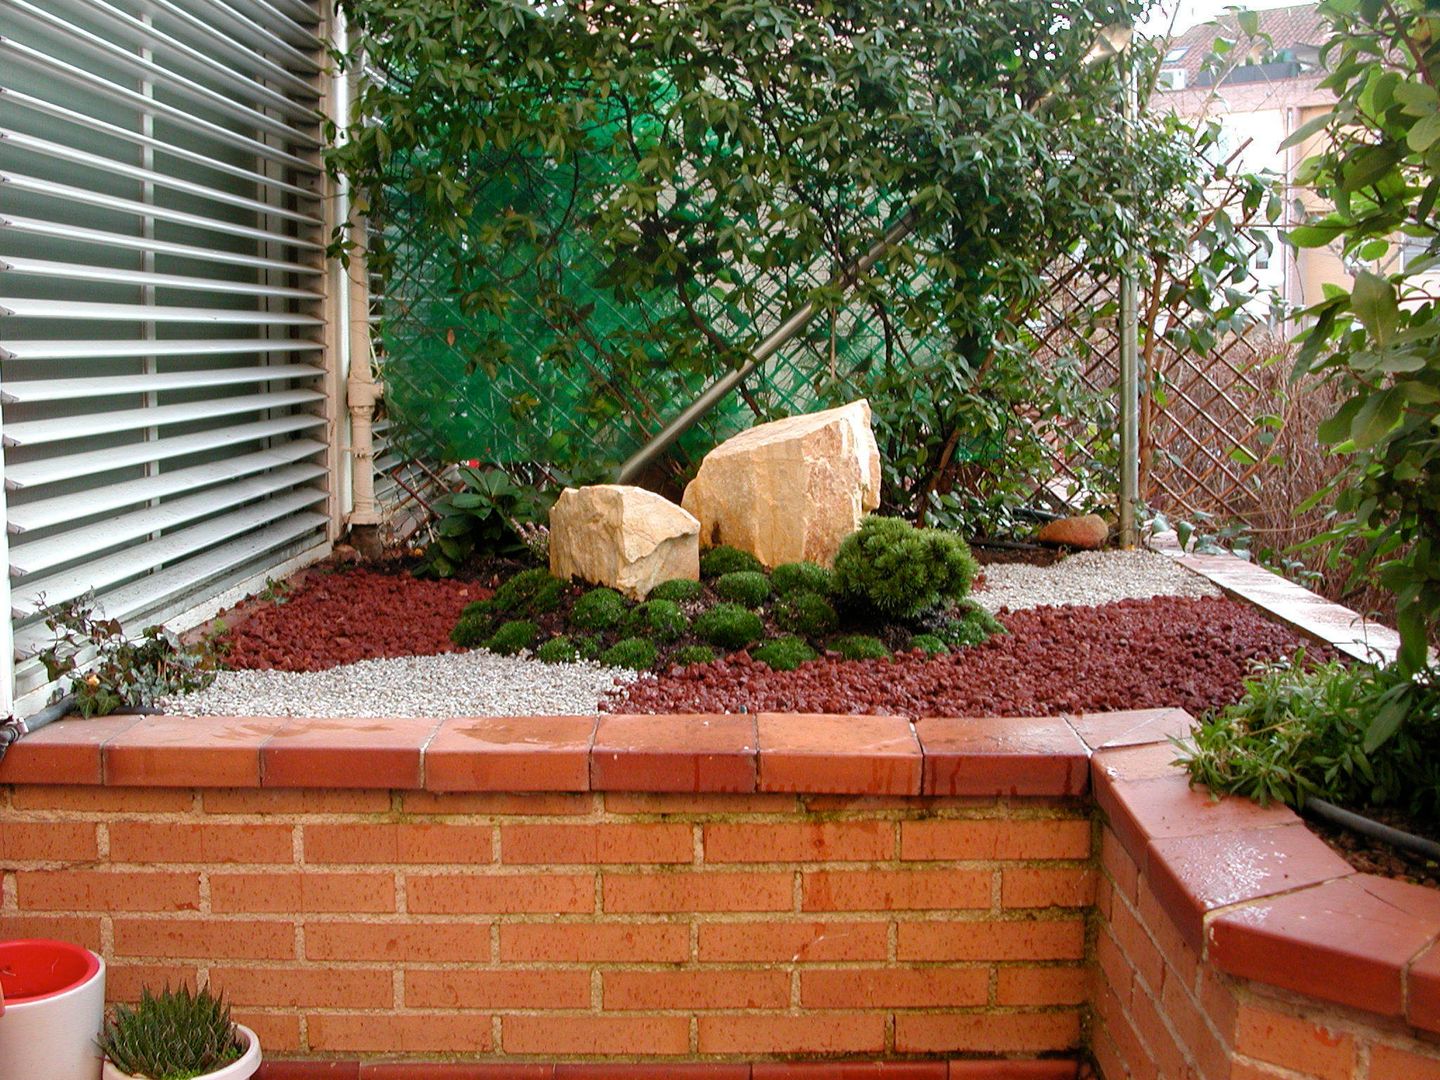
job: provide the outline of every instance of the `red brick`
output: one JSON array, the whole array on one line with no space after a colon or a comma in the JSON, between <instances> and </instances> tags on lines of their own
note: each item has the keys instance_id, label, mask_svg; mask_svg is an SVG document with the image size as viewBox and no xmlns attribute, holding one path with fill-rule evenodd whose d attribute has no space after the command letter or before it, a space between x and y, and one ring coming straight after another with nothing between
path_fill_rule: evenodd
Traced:
<instances>
[{"instance_id":1,"label":"red brick","mask_svg":"<svg viewBox=\"0 0 1440 1080\"><path fill-rule=\"evenodd\" d=\"M307 1027L310 1049L316 1052L368 1052L390 1054L431 1055L442 1053L478 1053L492 1050L491 1019L488 1015L469 1013L406 1013L307 1014ZM554 1018L536 1018L554 1027Z\"/></svg>"},{"instance_id":2,"label":"red brick","mask_svg":"<svg viewBox=\"0 0 1440 1080\"><path fill-rule=\"evenodd\" d=\"M1102 926L1096 936L1094 956L1097 971L1121 1001L1128 1001L1134 985L1134 969L1112 935L1110 927Z\"/></svg>"},{"instance_id":3,"label":"red brick","mask_svg":"<svg viewBox=\"0 0 1440 1080\"><path fill-rule=\"evenodd\" d=\"M546 865L599 864L688 863L693 861L693 834L690 826L681 824L518 824L501 826L501 861L508 864L541 864Z\"/></svg>"},{"instance_id":4,"label":"red brick","mask_svg":"<svg viewBox=\"0 0 1440 1080\"><path fill-rule=\"evenodd\" d=\"M1356 1052L1353 1036L1309 1021L1248 1004L1240 1006L1236 1048L1237 1052L1264 1062L1312 1075L1320 1080L1349 1080L1355 1070Z\"/></svg>"},{"instance_id":5,"label":"red brick","mask_svg":"<svg viewBox=\"0 0 1440 1080\"><path fill-rule=\"evenodd\" d=\"M1424 1056L1414 1052L1386 1045L1374 1045L1371 1050L1369 1080L1440 1080L1440 1049Z\"/></svg>"},{"instance_id":6,"label":"red brick","mask_svg":"<svg viewBox=\"0 0 1440 1080\"><path fill-rule=\"evenodd\" d=\"M603 878L603 909L609 913L750 911L779 911L792 909L793 876L789 873L674 873L655 875L606 873Z\"/></svg>"},{"instance_id":7,"label":"red brick","mask_svg":"<svg viewBox=\"0 0 1440 1080\"><path fill-rule=\"evenodd\" d=\"M672 923L652 924L551 923L543 924L503 924L500 929L500 959L505 962L602 962L645 961L657 963L672 963L689 959L689 927Z\"/></svg>"},{"instance_id":8,"label":"red brick","mask_svg":"<svg viewBox=\"0 0 1440 1080\"><path fill-rule=\"evenodd\" d=\"M1132 902L1135 901L1139 874L1138 867L1111 829L1106 828L1101 831L1100 858L1102 867L1114 883L1116 890Z\"/></svg>"},{"instance_id":9,"label":"red brick","mask_svg":"<svg viewBox=\"0 0 1440 1080\"><path fill-rule=\"evenodd\" d=\"M310 922L305 926L305 958L313 960L371 960L447 962L488 961L490 957L490 927L486 924L466 921L401 925L386 923Z\"/></svg>"},{"instance_id":10,"label":"red brick","mask_svg":"<svg viewBox=\"0 0 1440 1080\"><path fill-rule=\"evenodd\" d=\"M65 911L168 911L199 910L199 877L198 873L79 871L21 871L17 873L18 905L21 909Z\"/></svg>"},{"instance_id":11,"label":"red brick","mask_svg":"<svg viewBox=\"0 0 1440 1080\"><path fill-rule=\"evenodd\" d=\"M735 863L877 861L892 858L894 849L893 824L885 821L849 821L841 822L764 824L760 823L730 824L709 824L704 827L704 858L707 863Z\"/></svg>"},{"instance_id":12,"label":"red brick","mask_svg":"<svg viewBox=\"0 0 1440 1080\"><path fill-rule=\"evenodd\" d=\"M944 870L910 870L892 871L866 870L862 871L823 871L807 873L803 880L802 909L808 911L833 910L876 911L990 908L993 876L992 871Z\"/></svg>"},{"instance_id":13,"label":"red brick","mask_svg":"<svg viewBox=\"0 0 1440 1080\"><path fill-rule=\"evenodd\" d=\"M140 788L46 785L16 787L13 792L12 803L15 810L59 810L78 811L90 814L113 813L137 814L146 813L186 812L194 806L195 796L190 789L146 789Z\"/></svg>"},{"instance_id":14,"label":"red brick","mask_svg":"<svg viewBox=\"0 0 1440 1080\"><path fill-rule=\"evenodd\" d=\"M594 910L594 880L591 875L535 874L512 875L485 876L410 876L407 881L407 907L410 912L425 914L509 913L588 913Z\"/></svg>"},{"instance_id":15,"label":"red brick","mask_svg":"<svg viewBox=\"0 0 1440 1080\"><path fill-rule=\"evenodd\" d=\"M1002 907L1009 908L1089 907L1094 901L1095 887L1094 871L1087 869L1052 868L1015 868L1002 871L1001 893Z\"/></svg>"},{"instance_id":16,"label":"red brick","mask_svg":"<svg viewBox=\"0 0 1440 1080\"><path fill-rule=\"evenodd\" d=\"M806 1008L828 1009L833 1008L873 1009L930 1007L958 1007L982 1005L988 1001L990 974L987 967L957 969L927 968L908 970L860 970L852 969L806 970L801 973L801 1005Z\"/></svg>"},{"instance_id":17,"label":"red brick","mask_svg":"<svg viewBox=\"0 0 1440 1080\"><path fill-rule=\"evenodd\" d=\"M1153 997L1148 993L1134 992L1130 1001L1130 1017L1138 1033L1158 1066L1162 1076L1185 1076L1187 1071L1186 1056L1170 1026L1160 1012L1158 996Z\"/></svg>"},{"instance_id":18,"label":"red brick","mask_svg":"<svg viewBox=\"0 0 1440 1080\"><path fill-rule=\"evenodd\" d=\"M796 796L787 794L725 793L616 792L604 792L604 806L607 813L613 814L698 816L720 814L793 814L797 808Z\"/></svg>"},{"instance_id":19,"label":"red brick","mask_svg":"<svg viewBox=\"0 0 1440 1080\"><path fill-rule=\"evenodd\" d=\"M210 878L210 909L217 913L240 912L307 913L325 912L348 913L388 913L396 910L396 890L393 875L377 873L331 873L323 872L273 873L211 873Z\"/></svg>"},{"instance_id":20,"label":"red brick","mask_svg":"<svg viewBox=\"0 0 1440 1080\"><path fill-rule=\"evenodd\" d=\"M253 959L290 959L295 956L294 927L290 922L216 921L197 919L129 919L115 918L114 923L114 948L117 956Z\"/></svg>"},{"instance_id":21,"label":"red brick","mask_svg":"<svg viewBox=\"0 0 1440 1080\"><path fill-rule=\"evenodd\" d=\"M1171 915L1161 904L1147 882L1142 881L1137 890L1137 908L1141 921L1172 971L1188 986L1194 986L1199 968L1198 950L1190 944Z\"/></svg>"},{"instance_id":22,"label":"red brick","mask_svg":"<svg viewBox=\"0 0 1440 1080\"><path fill-rule=\"evenodd\" d=\"M1121 903L1115 905L1112 911L1110 927L1117 945L1150 993L1157 994L1162 990L1165 967L1164 959L1143 926L1127 905Z\"/></svg>"},{"instance_id":23,"label":"red brick","mask_svg":"<svg viewBox=\"0 0 1440 1080\"><path fill-rule=\"evenodd\" d=\"M603 1017L575 1016L557 1017L541 1015L507 1015L502 1018L501 1039L506 1054L561 1055L607 1055L634 1054L639 1047L649 1056L674 1056L686 1054L689 1048L689 1020L684 1016Z\"/></svg>"},{"instance_id":24,"label":"red brick","mask_svg":"<svg viewBox=\"0 0 1440 1080\"><path fill-rule=\"evenodd\" d=\"M699 928L698 957L703 962L795 962L885 960L887 953L888 928L886 922L702 923Z\"/></svg>"},{"instance_id":25,"label":"red brick","mask_svg":"<svg viewBox=\"0 0 1440 1080\"><path fill-rule=\"evenodd\" d=\"M405 970L404 977L406 1006L423 1008L550 1009L588 1008L591 997L589 972L577 970L527 971L466 969L462 970ZM568 1022L555 1018L556 1023Z\"/></svg>"},{"instance_id":26,"label":"red brick","mask_svg":"<svg viewBox=\"0 0 1440 1080\"><path fill-rule=\"evenodd\" d=\"M293 863L293 828L288 825L268 825L246 824L236 825L140 822L114 822L109 825L111 861L117 863Z\"/></svg>"},{"instance_id":27,"label":"red brick","mask_svg":"<svg viewBox=\"0 0 1440 1080\"><path fill-rule=\"evenodd\" d=\"M901 858L908 860L983 860L1088 859L1091 851L1091 826L1087 819L944 819L901 822Z\"/></svg>"},{"instance_id":28,"label":"red brick","mask_svg":"<svg viewBox=\"0 0 1440 1080\"><path fill-rule=\"evenodd\" d=\"M595 804L594 797L588 794L546 793L461 793L405 792L402 796L404 811L409 814L439 816L528 816L540 817L584 815L590 813Z\"/></svg>"},{"instance_id":29,"label":"red brick","mask_svg":"<svg viewBox=\"0 0 1440 1080\"><path fill-rule=\"evenodd\" d=\"M101 921L99 917L74 917L19 915L14 913L0 912L0 940L35 938L58 939L82 946L98 953L101 947Z\"/></svg>"},{"instance_id":30,"label":"red brick","mask_svg":"<svg viewBox=\"0 0 1440 1080\"><path fill-rule=\"evenodd\" d=\"M1074 1049L1080 1042L1080 1021L1078 1012L1030 1012L999 1014L902 1013L895 1016L895 1048L900 1053L1051 1051Z\"/></svg>"},{"instance_id":31,"label":"red brick","mask_svg":"<svg viewBox=\"0 0 1440 1080\"><path fill-rule=\"evenodd\" d=\"M10 820L0 826L0 862L11 864L30 861L77 861L92 860L98 857L96 825L92 822L31 822Z\"/></svg>"},{"instance_id":32,"label":"red brick","mask_svg":"<svg viewBox=\"0 0 1440 1080\"><path fill-rule=\"evenodd\" d=\"M1003 966L998 969L995 1004L1000 1005L1081 1005L1087 1000L1086 973L1085 968L1066 966L1024 967Z\"/></svg>"},{"instance_id":33,"label":"red brick","mask_svg":"<svg viewBox=\"0 0 1440 1080\"><path fill-rule=\"evenodd\" d=\"M1085 925L1081 919L1056 920L901 922L898 927L897 957L902 960L938 961L1005 960L1079 960L1084 958Z\"/></svg>"},{"instance_id":34,"label":"red brick","mask_svg":"<svg viewBox=\"0 0 1440 1080\"><path fill-rule=\"evenodd\" d=\"M735 1009L746 1008L784 1008L790 1001L790 976L784 971L702 969L681 971L607 971L603 977L603 1007L608 1010Z\"/></svg>"},{"instance_id":35,"label":"red brick","mask_svg":"<svg viewBox=\"0 0 1440 1080\"><path fill-rule=\"evenodd\" d=\"M235 1008L231 1014L233 1020L250 1028L255 1032L265 1054L296 1052L301 1048L300 1027L300 1017L294 1014Z\"/></svg>"},{"instance_id":36,"label":"red brick","mask_svg":"<svg viewBox=\"0 0 1440 1080\"><path fill-rule=\"evenodd\" d=\"M480 864L492 862L492 829L489 825L435 824L341 824L337 825L307 824L304 828L304 849L306 862L352 864L394 863L413 864Z\"/></svg>"},{"instance_id":37,"label":"red brick","mask_svg":"<svg viewBox=\"0 0 1440 1080\"><path fill-rule=\"evenodd\" d=\"M872 1012L814 1015L747 1014L743 1015L703 1015L698 1018L699 1036L698 1049L701 1054L879 1053L884 1049L886 1014Z\"/></svg>"},{"instance_id":38,"label":"red brick","mask_svg":"<svg viewBox=\"0 0 1440 1080\"><path fill-rule=\"evenodd\" d=\"M331 967L323 969L212 967L211 982L219 987L235 1004L256 1006L301 1008L322 1007L389 1009L394 1003L392 975L388 969L376 968Z\"/></svg>"},{"instance_id":39,"label":"red brick","mask_svg":"<svg viewBox=\"0 0 1440 1080\"><path fill-rule=\"evenodd\" d=\"M368 814L388 812L393 804L389 790L347 790L332 788L237 788L205 790L201 794L203 811L208 814L265 815L343 814Z\"/></svg>"},{"instance_id":40,"label":"red brick","mask_svg":"<svg viewBox=\"0 0 1440 1080\"><path fill-rule=\"evenodd\" d=\"M106 975L106 996L109 1001L138 1002L143 989L159 990L167 985L176 988L183 986L198 987L198 964L161 964L130 961L123 958L107 960Z\"/></svg>"}]
</instances>

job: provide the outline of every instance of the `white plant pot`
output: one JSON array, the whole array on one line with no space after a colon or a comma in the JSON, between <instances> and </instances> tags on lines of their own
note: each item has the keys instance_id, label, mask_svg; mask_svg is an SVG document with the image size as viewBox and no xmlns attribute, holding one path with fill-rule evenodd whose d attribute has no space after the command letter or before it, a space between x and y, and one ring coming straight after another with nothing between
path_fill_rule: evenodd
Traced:
<instances>
[{"instance_id":1,"label":"white plant pot","mask_svg":"<svg viewBox=\"0 0 1440 1080\"><path fill-rule=\"evenodd\" d=\"M241 1057L218 1070L203 1074L194 1080L248 1080L258 1071L261 1061L261 1049L259 1040L253 1031L244 1025L236 1023L235 1028L245 1049ZM124 1072L106 1059L103 1068L103 1080L146 1080L146 1078Z\"/></svg>"},{"instance_id":2,"label":"white plant pot","mask_svg":"<svg viewBox=\"0 0 1440 1080\"><path fill-rule=\"evenodd\" d=\"M75 956L90 958L88 971L82 958L79 974L62 976L53 989L44 984L57 970L45 962L23 997L15 992L15 983L10 983L10 997L0 1015L0 1075L6 1080L100 1080L102 1060L96 1041L103 1023L105 998L105 966L103 960L86 950L60 943ZM18 941L3 943L7 947L56 944Z\"/></svg>"}]
</instances>

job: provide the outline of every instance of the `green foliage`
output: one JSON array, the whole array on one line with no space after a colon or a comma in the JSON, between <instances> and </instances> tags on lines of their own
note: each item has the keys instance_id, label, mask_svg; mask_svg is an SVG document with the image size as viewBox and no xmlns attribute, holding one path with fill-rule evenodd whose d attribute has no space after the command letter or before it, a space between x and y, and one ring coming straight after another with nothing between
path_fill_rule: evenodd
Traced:
<instances>
[{"instance_id":1,"label":"green foliage","mask_svg":"<svg viewBox=\"0 0 1440 1080\"><path fill-rule=\"evenodd\" d=\"M802 638L787 636L771 640L752 651L753 658L765 664L775 671L792 671L807 661L815 659L818 654Z\"/></svg>"},{"instance_id":2,"label":"green foliage","mask_svg":"<svg viewBox=\"0 0 1440 1080\"><path fill-rule=\"evenodd\" d=\"M918 528L901 519L871 515L865 518L860 528L842 542L834 563L835 589L840 596L890 618L907 620L946 601L961 599L968 591L978 566L960 536L940 529Z\"/></svg>"},{"instance_id":3,"label":"green foliage","mask_svg":"<svg viewBox=\"0 0 1440 1080\"><path fill-rule=\"evenodd\" d=\"M824 596L813 592L800 591L794 592L778 601L774 609L774 619L781 628L809 638L820 638L837 629L839 619L834 607Z\"/></svg>"},{"instance_id":4,"label":"green foliage","mask_svg":"<svg viewBox=\"0 0 1440 1080\"><path fill-rule=\"evenodd\" d=\"M537 524L547 515L549 500L534 489L518 484L499 468L482 469L462 465L458 471L463 489L443 495L432 504L437 517L434 536L416 573L444 577L451 576L475 553L511 556L525 553L528 549L519 526Z\"/></svg>"},{"instance_id":5,"label":"green foliage","mask_svg":"<svg viewBox=\"0 0 1440 1080\"><path fill-rule=\"evenodd\" d=\"M493 611L508 614L539 615L553 611L560 606L568 582L551 575L545 568L533 568L519 573L504 581L496 590L489 602Z\"/></svg>"},{"instance_id":6,"label":"green foliage","mask_svg":"<svg viewBox=\"0 0 1440 1080\"><path fill-rule=\"evenodd\" d=\"M695 618L694 629L697 635L714 645L731 649L741 649L760 639L765 631L762 621L756 613L734 603L721 603Z\"/></svg>"},{"instance_id":7,"label":"green foliage","mask_svg":"<svg viewBox=\"0 0 1440 1080\"><path fill-rule=\"evenodd\" d=\"M936 621L932 627L933 635L952 648L961 648L980 645L994 635L1008 633L1002 624L986 610L970 602L965 602L958 606L954 615L948 615Z\"/></svg>"},{"instance_id":8,"label":"green foliage","mask_svg":"<svg viewBox=\"0 0 1440 1080\"><path fill-rule=\"evenodd\" d=\"M673 579L661 583L651 590L648 596L649 600L664 600L680 603L696 599L701 595L703 588L700 582L683 579Z\"/></svg>"},{"instance_id":9,"label":"green foliage","mask_svg":"<svg viewBox=\"0 0 1440 1080\"><path fill-rule=\"evenodd\" d=\"M936 635L923 633L912 636L909 647L913 649L918 649L931 656L947 654L950 650L946 642Z\"/></svg>"},{"instance_id":10,"label":"green foliage","mask_svg":"<svg viewBox=\"0 0 1440 1080\"><path fill-rule=\"evenodd\" d=\"M1301 126L1286 142L1293 146L1320 135L1321 151L1303 162L1297 175L1333 208L1290 232L1287 240L1298 248L1327 247L1358 268L1352 290L1328 286L1326 298L1306 312L1315 322L1302 336L1295 377L1316 371L1336 383L1345 397L1337 413L1320 427L1320 438L1347 457L1349 466L1311 505L1333 504L1337 514L1334 530L1314 542L1361 540L1364 554L1354 562L1356 577L1372 574L1395 595L1402 647L1398 661L1403 672L1417 673L1427 665L1427 647L1440 633L1440 456L1435 435L1440 426L1440 309L1434 301L1433 279L1440 248L1440 100L1435 87L1434 14L1424 3L1385 4L1327 0L1319 6L1333 35L1322 49L1323 87L1337 99L1330 113ZM1394 734L1404 717L1393 707L1377 718L1369 741L1373 747ZM1405 248L1405 258L1391 254L1397 242Z\"/></svg>"},{"instance_id":11,"label":"green foliage","mask_svg":"<svg viewBox=\"0 0 1440 1080\"><path fill-rule=\"evenodd\" d=\"M216 1071L240 1057L244 1050L232 1023L228 1005L205 990L193 995L187 985L174 992L168 986L158 995L143 986L138 1006L115 1005L97 1040L102 1053L122 1072L155 1080L185 1080Z\"/></svg>"},{"instance_id":12,"label":"green foliage","mask_svg":"<svg viewBox=\"0 0 1440 1080\"><path fill-rule=\"evenodd\" d=\"M856 660L885 659L891 656L889 649L877 637L861 634L850 634L835 638L830 641L828 647L831 651L838 652L845 660Z\"/></svg>"},{"instance_id":13,"label":"green foliage","mask_svg":"<svg viewBox=\"0 0 1440 1080\"><path fill-rule=\"evenodd\" d=\"M579 651L576 645L568 636L559 635L541 644L535 651L535 657L539 660L546 663L555 663L574 662L580 658Z\"/></svg>"},{"instance_id":14,"label":"green foliage","mask_svg":"<svg viewBox=\"0 0 1440 1080\"><path fill-rule=\"evenodd\" d=\"M570 621L573 625L582 629L600 631L615 628L624 619L627 607L625 599L616 591L607 587L597 587L587 592L576 601L571 610Z\"/></svg>"},{"instance_id":15,"label":"green foliage","mask_svg":"<svg viewBox=\"0 0 1440 1080\"><path fill-rule=\"evenodd\" d=\"M503 623L485 643L485 647L488 651L501 655L511 655L532 647L538 638L540 631L536 623L526 620L511 620Z\"/></svg>"},{"instance_id":16,"label":"green foliage","mask_svg":"<svg viewBox=\"0 0 1440 1080\"><path fill-rule=\"evenodd\" d=\"M580 660L585 661L596 661L604 651L603 641L599 636L590 635L574 638L576 651Z\"/></svg>"},{"instance_id":17,"label":"green foliage","mask_svg":"<svg viewBox=\"0 0 1440 1080\"><path fill-rule=\"evenodd\" d=\"M715 650L708 645L686 645L675 651L672 657L673 662L680 665L705 664L714 662L717 658Z\"/></svg>"},{"instance_id":18,"label":"green foliage","mask_svg":"<svg viewBox=\"0 0 1440 1080\"><path fill-rule=\"evenodd\" d=\"M808 561L802 561L783 564L775 567L771 574L771 583L776 593L783 597L798 592L809 592L824 595L830 592L833 584L833 575L829 569Z\"/></svg>"},{"instance_id":19,"label":"green foliage","mask_svg":"<svg viewBox=\"0 0 1440 1080\"><path fill-rule=\"evenodd\" d=\"M761 606L771 593L770 581L763 572L753 571L733 571L719 576L714 583L714 590L722 599L742 604L747 607L756 608Z\"/></svg>"},{"instance_id":20,"label":"green foliage","mask_svg":"<svg viewBox=\"0 0 1440 1080\"><path fill-rule=\"evenodd\" d=\"M717 578L726 574L740 572L756 572L763 573L763 566L754 555L726 544L708 549L700 555L700 573L703 578Z\"/></svg>"},{"instance_id":21,"label":"green foliage","mask_svg":"<svg viewBox=\"0 0 1440 1080\"><path fill-rule=\"evenodd\" d=\"M486 643L495 631L496 618L489 607L478 607L474 604L467 606L449 635L452 642L463 648L476 648Z\"/></svg>"},{"instance_id":22,"label":"green foliage","mask_svg":"<svg viewBox=\"0 0 1440 1080\"><path fill-rule=\"evenodd\" d=\"M646 670L653 666L658 656L658 650L653 642L640 637L630 637L621 640L600 655L599 660L604 666L629 668L635 670Z\"/></svg>"},{"instance_id":23,"label":"green foliage","mask_svg":"<svg viewBox=\"0 0 1440 1080\"><path fill-rule=\"evenodd\" d=\"M1194 750L1181 752L1192 779L1217 791L1245 795L1264 803L1274 799L1298 808L1310 795L1353 807L1397 805L1422 820L1436 820L1440 811L1440 670L1432 668L1409 677L1395 669L1333 663L1306 668L1303 654L1291 664L1270 666L1246 682L1244 697L1238 703L1204 719L1194 731ZM1379 747L1366 747L1373 717L1398 696L1413 697L1412 719Z\"/></svg>"},{"instance_id":24,"label":"green foliage","mask_svg":"<svg viewBox=\"0 0 1440 1080\"><path fill-rule=\"evenodd\" d=\"M629 612L624 621L624 631L627 635L645 637L661 643L675 641L690 629L690 621L673 601L658 599L639 604Z\"/></svg>"},{"instance_id":25,"label":"green foliage","mask_svg":"<svg viewBox=\"0 0 1440 1080\"><path fill-rule=\"evenodd\" d=\"M103 716L124 708L149 708L164 695L189 693L209 686L214 680L218 648L186 648L177 636L158 624L144 629L138 638L129 637L118 620L97 617L92 596L85 596L45 609L44 623L54 640L37 654L50 681L69 676L76 710L86 717ZM93 650L94 657L82 666L77 658Z\"/></svg>"}]
</instances>

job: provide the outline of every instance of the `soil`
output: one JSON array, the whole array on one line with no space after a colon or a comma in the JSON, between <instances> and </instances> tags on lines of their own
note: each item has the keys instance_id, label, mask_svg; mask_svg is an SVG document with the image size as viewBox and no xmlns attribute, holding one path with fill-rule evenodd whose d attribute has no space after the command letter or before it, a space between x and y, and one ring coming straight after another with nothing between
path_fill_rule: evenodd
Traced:
<instances>
[{"instance_id":1,"label":"soil","mask_svg":"<svg viewBox=\"0 0 1440 1080\"><path fill-rule=\"evenodd\" d=\"M1304 824L1358 871L1440 889L1440 863L1425 858L1341 827L1307 817ZM1384 824L1440 842L1440 830L1431 822L1428 827L1394 810L1366 808L1356 811Z\"/></svg>"},{"instance_id":2,"label":"soil","mask_svg":"<svg viewBox=\"0 0 1440 1080\"><path fill-rule=\"evenodd\" d=\"M963 651L930 659L917 652L898 654L893 661L845 661L831 654L788 673L776 673L742 653L713 664L674 668L657 677L642 678L601 706L612 712L749 712L774 711L919 715L1053 715L1065 712L1181 707L1196 715L1232 703L1241 696L1243 680L1254 663L1288 657L1304 644L1313 662L1334 659L1333 651L1305 640L1249 606L1226 598L1169 598L1124 601L1096 607L1043 607L999 614L1010 633Z\"/></svg>"}]
</instances>

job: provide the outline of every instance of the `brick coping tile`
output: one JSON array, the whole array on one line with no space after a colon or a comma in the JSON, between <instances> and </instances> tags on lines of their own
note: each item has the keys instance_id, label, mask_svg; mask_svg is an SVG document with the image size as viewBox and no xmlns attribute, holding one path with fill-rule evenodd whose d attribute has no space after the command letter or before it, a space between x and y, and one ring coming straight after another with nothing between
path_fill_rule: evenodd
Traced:
<instances>
[{"instance_id":1,"label":"brick coping tile","mask_svg":"<svg viewBox=\"0 0 1440 1080\"><path fill-rule=\"evenodd\" d=\"M629 1064L625 1063L447 1063L418 1061L378 1062L354 1060L265 1060L255 1080L409 1080L636 1080L1076 1080L1080 1064L1073 1058L1016 1059L1012 1058L969 1059L906 1061L829 1061L825 1062Z\"/></svg>"}]
</instances>

